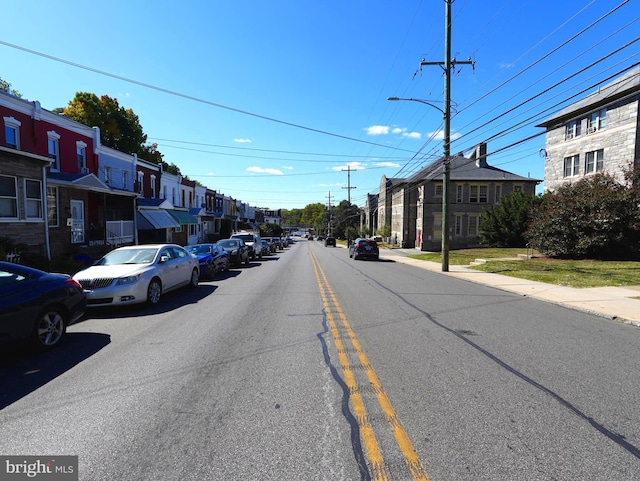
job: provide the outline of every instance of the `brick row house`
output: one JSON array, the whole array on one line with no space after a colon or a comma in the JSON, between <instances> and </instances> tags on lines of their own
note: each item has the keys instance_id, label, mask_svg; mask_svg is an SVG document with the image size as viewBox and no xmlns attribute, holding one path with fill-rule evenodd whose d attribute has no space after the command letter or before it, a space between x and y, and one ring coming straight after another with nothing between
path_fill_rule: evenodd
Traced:
<instances>
[{"instance_id":1,"label":"brick row house","mask_svg":"<svg viewBox=\"0 0 640 481\"><path fill-rule=\"evenodd\" d=\"M546 129L545 189L553 191L564 183L574 182L584 177L600 172L605 172L615 177L619 182L623 182L625 169L640 169L640 67L636 67L620 77L600 88L596 92L569 106L539 125Z\"/></svg>"},{"instance_id":2,"label":"brick row house","mask_svg":"<svg viewBox=\"0 0 640 481\"><path fill-rule=\"evenodd\" d=\"M9 238L25 252L49 260L65 257L88 262L121 245L156 242L173 242L184 245L227 237L242 222L255 221L254 208L181 176L163 172L162 166L139 159L136 154L125 153L101 145L99 128L89 127L42 108L39 102L25 100L0 90L0 118L4 125L0 132L0 237Z\"/></svg>"}]
</instances>

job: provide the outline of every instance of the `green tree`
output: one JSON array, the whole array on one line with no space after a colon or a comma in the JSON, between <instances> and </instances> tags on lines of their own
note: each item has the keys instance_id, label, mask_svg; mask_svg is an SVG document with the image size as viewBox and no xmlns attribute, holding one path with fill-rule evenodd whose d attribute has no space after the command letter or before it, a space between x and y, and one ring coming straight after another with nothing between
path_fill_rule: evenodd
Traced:
<instances>
[{"instance_id":1,"label":"green tree","mask_svg":"<svg viewBox=\"0 0 640 481\"><path fill-rule=\"evenodd\" d=\"M627 183L620 183L608 174L598 174L584 178L575 183L562 185L557 191L548 193L543 196L540 204L533 209L529 228L524 235L534 248L546 254L570 258L637 258L640 245L640 217L639 204L640 198L637 174L627 173Z\"/></svg>"},{"instance_id":2,"label":"green tree","mask_svg":"<svg viewBox=\"0 0 640 481\"><path fill-rule=\"evenodd\" d=\"M300 221L301 226L311 228L317 229L317 226L322 226L322 223L325 209L326 209L325 205L321 203L316 203L312 204L309 204L303 209Z\"/></svg>"},{"instance_id":3,"label":"green tree","mask_svg":"<svg viewBox=\"0 0 640 481\"><path fill-rule=\"evenodd\" d=\"M483 213L481 222L480 233L482 240L482 244L489 247L523 247L528 243L524 237L524 233L528 228L530 220L530 212L533 207L540 202L540 197L529 195L520 192L516 192L501 198L500 204L490 207Z\"/></svg>"},{"instance_id":4,"label":"green tree","mask_svg":"<svg viewBox=\"0 0 640 481\"><path fill-rule=\"evenodd\" d=\"M12 88L10 83L0 78L0 91L3 91L15 96L19 98L22 98L22 94L16 90Z\"/></svg>"},{"instance_id":5,"label":"green tree","mask_svg":"<svg viewBox=\"0 0 640 481\"><path fill-rule=\"evenodd\" d=\"M135 153L142 159L158 164L163 163L163 167L168 167L164 170L170 171L170 166L165 164L162 160L163 155L157 150L157 144L147 144L147 136L144 132L138 117L132 110L120 106L117 99L104 95L100 97L92 93L86 92L77 92L75 96L61 112L67 117L91 127L96 126L100 128L100 141L104 145L126 153Z\"/></svg>"}]
</instances>

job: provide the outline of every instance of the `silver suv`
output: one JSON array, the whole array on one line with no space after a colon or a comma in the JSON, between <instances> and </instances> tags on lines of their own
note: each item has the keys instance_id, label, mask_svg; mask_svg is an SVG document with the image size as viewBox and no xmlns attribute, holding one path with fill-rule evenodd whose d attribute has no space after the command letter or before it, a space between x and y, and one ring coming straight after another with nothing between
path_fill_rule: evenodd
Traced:
<instances>
[{"instance_id":1,"label":"silver suv","mask_svg":"<svg viewBox=\"0 0 640 481\"><path fill-rule=\"evenodd\" d=\"M250 256L253 261L257 258L262 259L263 255L262 248L262 240L259 234L251 232L241 231L243 232L238 232L231 235L231 238L237 238L241 239L249 246L250 250Z\"/></svg>"}]
</instances>

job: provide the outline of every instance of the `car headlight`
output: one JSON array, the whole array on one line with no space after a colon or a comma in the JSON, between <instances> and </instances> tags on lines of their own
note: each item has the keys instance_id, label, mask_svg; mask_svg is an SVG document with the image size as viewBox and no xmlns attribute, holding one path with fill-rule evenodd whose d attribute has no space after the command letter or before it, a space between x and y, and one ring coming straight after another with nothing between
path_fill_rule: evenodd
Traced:
<instances>
[{"instance_id":1,"label":"car headlight","mask_svg":"<svg viewBox=\"0 0 640 481\"><path fill-rule=\"evenodd\" d=\"M140 279L141 275L142 274L136 274L138 275L133 275L120 278L116 281L116 286L118 286L132 284L136 282Z\"/></svg>"}]
</instances>

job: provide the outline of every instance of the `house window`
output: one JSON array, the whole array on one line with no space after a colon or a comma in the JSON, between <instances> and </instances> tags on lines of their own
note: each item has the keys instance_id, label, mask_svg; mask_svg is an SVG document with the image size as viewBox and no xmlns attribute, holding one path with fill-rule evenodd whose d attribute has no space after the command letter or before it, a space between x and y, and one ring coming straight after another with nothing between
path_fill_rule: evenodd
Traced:
<instances>
[{"instance_id":1,"label":"house window","mask_svg":"<svg viewBox=\"0 0 640 481\"><path fill-rule=\"evenodd\" d=\"M581 135L581 120L572 120L566 125L565 140L569 140Z\"/></svg>"},{"instance_id":2,"label":"house window","mask_svg":"<svg viewBox=\"0 0 640 481\"><path fill-rule=\"evenodd\" d=\"M566 157L564 160L564 177L568 177L575 176L579 175L579 155L573 155L575 156Z\"/></svg>"},{"instance_id":3,"label":"house window","mask_svg":"<svg viewBox=\"0 0 640 481\"><path fill-rule=\"evenodd\" d=\"M51 166L52 170L60 171L59 143L60 135L53 131L47 131L48 139L48 157L54 161Z\"/></svg>"},{"instance_id":4,"label":"house window","mask_svg":"<svg viewBox=\"0 0 640 481\"><path fill-rule=\"evenodd\" d=\"M155 175L151 175L150 177L151 189L151 198L156 198L156 177Z\"/></svg>"},{"instance_id":5,"label":"house window","mask_svg":"<svg viewBox=\"0 0 640 481\"><path fill-rule=\"evenodd\" d=\"M16 119L12 117L4 117L5 131L5 143L7 147L20 150L20 130L21 122Z\"/></svg>"},{"instance_id":6,"label":"house window","mask_svg":"<svg viewBox=\"0 0 640 481\"><path fill-rule=\"evenodd\" d=\"M25 179L24 190L25 188L25 215L27 220L39 219L43 219L43 203L41 185L40 181Z\"/></svg>"},{"instance_id":7,"label":"house window","mask_svg":"<svg viewBox=\"0 0 640 481\"><path fill-rule=\"evenodd\" d=\"M124 170L123 171L123 188L124 190L128 190L128 171Z\"/></svg>"},{"instance_id":8,"label":"house window","mask_svg":"<svg viewBox=\"0 0 640 481\"><path fill-rule=\"evenodd\" d=\"M500 201L502 197L502 185L496 185L495 188L495 202L497 205Z\"/></svg>"},{"instance_id":9,"label":"house window","mask_svg":"<svg viewBox=\"0 0 640 481\"><path fill-rule=\"evenodd\" d=\"M109 166L105 166L104 171L104 178L105 184L109 185L111 181L111 167Z\"/></svg>"},{"instance_id":10,"label":"house window","mask_svg":"<svg viewBox=\"0 0 640 481\"><path fill-rule=\"evenodd\" d=\"M86 152L86 148L87 144L83 142L79 141L76 144L76 152L77 156L78 172L87 173Z\"/></svg>"},{"instance_id":11,"label":"house window","mask_svg":"<svg viewBox=\"0 0 640 481\"><path fill-rule=\"evenodd\" d=\"M18 215L18 210L17 185L15 177L5 176L0 176L0 218L9 219L17 219Z\"/></svg>"},{"instance_id":12,"label":"house window","mask_svg":"<svg viewBox=\"0 0 640 481\"><path fill-rule=\"evenodd\" d=\"M488 185L471 185L469 192L469 203L488 203Z\"/></svg>"},{"instance_id":13,"label":"house window","mask_svg":"<svg viewBox=\"0 0 640 481\"><path fill-rule=\"evenodd\" d=\"M603 148L599 150L586 153L585 158L585 173L602 172L604 169L604 153Z\"/></svg>"},{"instance_id":14,"label":"house window","mask_svg":"<svg viewBox=\"0 0 640 481\"><path fill-rule=\"evenodd\" d=\"M167 187L168 186L164 185L162 187L162 198L166 200L167 198Z\"/></svg>"},{"instance_id":15,"label":"house window","mask_svg":"<svg viewBox=\"0 0 640 481\"><path fill-rule=\"evenodd\" d=\"M47 199L48 221L49 227L59 227L59 213L58 198L58 187L51 187L47 186Z\"/></svg>"},{"instance_id":16,"label":"house window","mask_svg":"<svg viewBox=\"0 0 640 481\"><path fill-rule=\"evenodd\" d=\"M606 109L602 109L591 113L587 118L587 133L592 133L598 131L606 126Z\"/></svg>"},{"instance_id":17,"label":"house window","mask_svg":"<svg viewBox=\"0 0 640 481\"><path fill-rule=\"evenodd\" d=\"M433 228L433 238L436 239L441 238L442 234L442 213L434 213Z\"/></svg>"},{"instance_id":18,"label":"house window","mask_svg":"<svg viewBox=\"0 0 640 481\"><path fill-rule=\"evenodd\" d=\"M143 191L144 191L143 187L144 179L144 173L140 171L138 173L138 180L137 178L138 186L138 193L141 195L143 195Z\"/></svg>"},{"instance_id":19,"label":"house window","mask_svg":"<svg viewBox=\"0 0 640 481\"><path fill-rule=\"evenodd\" d=\"M440 183L436 184L435 185L435 196L438 197L442 197L443 193L443 185Z\"/></svg>"},{"instance_id":20,"label":"house window","mask_svg":"<svg viewBox=\"0 0 640 481\"><path fill-rule=\"evenodd\" d=\"M175 207L176 203L176 191L175 187L172 187L172 203Z\"/></svg>"},{"instance_id":21,"label":"house window","mask_svg":"<svg viewBox=\"0 0 640 481\"><path fill-rule=\"evenodd\" d=\"M478 215L471 215L469 216L468 225L468 236L478 236L480 220Z\"/></svg>"},{"instance_id":22,"label":"house window","mask_svg":"<svg viewBox=\"0 0 640 481\"><path fill-rule=\"evenodd\" d=\"M456 202L458 203L462 203L463 201L463 185L457 185L456 188Z\"/></svg>"},{"instance_id":23,"label":"house window","mask_svg":"<svg viewBox=\"0 0 640 481\"><path fill-rule=\"evenodd\" d=\"M462 228L463 216L460 214L456 214L454 218L454 235L459 236L463 235L462 234Z\"/></svg>"},{"instance_id":24,"label":"house window","mask_svg":"<svg viewBox=\"0 0 640 481\"><path fill-rule=\"evenodd\" d=\"M522 193L523 191L523 186L519 184L517 184L513 186L513 192L516 193Z\"/></svg>"}]
</instances>

